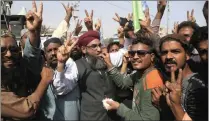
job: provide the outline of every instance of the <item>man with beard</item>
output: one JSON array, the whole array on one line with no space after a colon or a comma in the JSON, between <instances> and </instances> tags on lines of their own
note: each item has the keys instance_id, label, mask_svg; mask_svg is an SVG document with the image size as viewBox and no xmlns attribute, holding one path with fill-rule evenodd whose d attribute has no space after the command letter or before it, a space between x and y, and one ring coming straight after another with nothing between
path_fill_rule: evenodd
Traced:
<instances>
[{"instance_id":1,"label":"man with beard","mask_svg":"<svg viewBox=\"0 0 209 121\"><path fill-rule=\"evenodd\" d=\"M78 81L72 81L68 79L72 76L68 72L72 71L69 64L67 64L73 60L69 57L70 54L62 49L59 48L68 47L74 48L75 45L77 40L71 40L71 43L69 42L70 40L67 40L63 46L62 41L58 38L50 38L44 42L44 47L45 55L47 63L47 66L53 69L54 71L53 83L49 85L46 95L44 97L41 108L45 115L41 118L43 119L45 118L53 120L79 120L80 101L79 103L80 95L79 88L77 82ZM67 89L66 90L62 90L62 89L67 87ZM63 81L65 84L64 86L62 83ZM66 55L65 53L67 53L67 57ZM62 56L65 55L65 57Z\"/></svg>"},{"instance_id":2,"label":"man with beard","mask_svg":"<svg viewBox=\"0 0 209 121\"><path fill-rule=\"evenodd\" d=\"M182 86L181 104L184 110L192 119L193 120L207 120L208 104L208 100L207 95L208 95L207 91L207 87L204 82L201 78L199 74L193 72L186 69L187 65L187 60L189 60L191 51L190 51L188 42L184 40L186 39L182 36L177 34L171 34L173 35L168 35L162 38L160 42L160 47L161 59L164 65L166 75L169 77L174 77L169 79L172 83L174 79L175 81L179 71L179 69L183 69L182 70L183 75ZM155 88L154 90L153 88L153 97L155 101L153 102L159 102L159 99L162 94L162 93L159 88ZM182 119L184 114L182 112L182 115L178 116L177 120ZM175 76L171 76L172 71L177 72L172 74Z\"/></svg>"},{"instance_id":3,"label":"man with beard","mask_svg":"<svg viewBox=\"0 0 209 121\"><path fill-rule=\"evenodd\" d=\"M1 73L2 77L1 86L1 100L2 114L2 118L6 120L17 119L26 119L34 116L36 111L37 111L37 107L42 96L48 84L51 80L50 73L51 75L50 69L43 68L42 73L42 80L36 80L40 82L38 86L34 92L28 84L30 81L24 72L29 70L31 74L35 75L39 75L41 71L39 60L40 55L41 51L38 48L40 38L39 37L40 33L40 29L42 22L42 16L43 6L41 2L39 11L37 12L36 4L37 3L33 2L33 11L28 12L26 16L26 24L28 28L29 33L25 45L23 58L21 55L21 51L17 45L15 37L8 33L1 36L1 59L2 57L1 64Z\"/></svg>"},{"instance_id":4,"label":"man with beard","mask_svg":"<svg viewBox=\"0 0 209 121\"><path fill-rule=\"evenodd\" d=\"M83 54L82 53L81 48L76 44L72 49L71 54L70 52L70 57L75 61L81 58ZM72 45L77 39L77 37L72 37L71 42L70 40L70 45Z\"/></svg>"},{"instance_id":5,"label":"man with beard","mask_svg":"<svg viewBox=\"0 0 209 121\"><path fill-rule=\"evenodd\" d=\"M116 113L108 112L103 108L102 100L106 97L114 98L114 85L112 81L110 81L110 80L106 73L106 65L100 57L101 52L102 52L99 33L96 31L90 30L81 36L80 36L78 41L78 45L81 49L84 56L75 62L71 59L68 59L68 60L65 65L68 67L68 71L67 71L70 76L64 76L69 79L65 81L53 82L54 87L59 87L57 86L62 85L62 88L59 88L59 93L61 94L67 92L76 86L76 82L79 83L80 90L81 92L81 107L80 120L112 120ZM62 71L58 73L61 77L63 77L63 73ZM75 83L70 85L71 81Z\"/></svg>"},{"instance_id":6,"label":"man with beard","mask_svg":"<svg viewBox=\"0 0 209 121\"><path fill-rule=\"evenodd\" d=\"M163 85L163 81L161 77L160 73L155 67L156 56L156 52L154 48L154 45L153 40L147 37L140 37L142 38L137 37L137 38L132 44L131 49L128 53L131 60L131 64L136 71L137 72L130 75L122 75L112 64L109 57L109 54L105 53L103 56L108 68L108 74L113 80L117 86L123 89L126 89L134 87L133 92L133 98L132 107L131 109L126 106L115 101L106 101L109 105L107 109L110 110L117 110L117 114L126 120L159 120L160 118L159 110L154 106L152 105L151 100L151 89L155 87L157 87Z\"/></svg>"}]
</instances>

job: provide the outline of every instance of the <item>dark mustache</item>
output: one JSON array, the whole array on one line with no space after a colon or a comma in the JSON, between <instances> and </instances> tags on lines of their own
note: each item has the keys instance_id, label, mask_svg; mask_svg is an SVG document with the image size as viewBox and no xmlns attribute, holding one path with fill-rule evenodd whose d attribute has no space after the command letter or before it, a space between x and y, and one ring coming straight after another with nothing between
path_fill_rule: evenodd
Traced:
<instances>
[{"instance_id":1,"label":"dark mustache","mask_svg":"<svg viewBox=\"0 0 209 121\"><path fill-rule=\"evenodd\" d=\"M52 60L57 60L57 57L55 56L53 56L49 59Z\"/></svg>"},{"instance_id":2,"label":"dark mustache","mask_svg":"<svg viewBox=\"0 0 209 121\"><path fill-rule=\"evenodd\" d=\"M11 61L15 62L15 58L11 57L3 57L2 60L3 62L10 61Z\"/></svg>"},{"instance_id":3,"label":"dark mustache","mask_svg":"<svg viewBox=\"0 0 209 121\"><path fill-rule=\"evenodd\" d=\"M175 59L166 59L165 62L165 64L176 64L177 66L177 63L173 60Z\"/></svg>"}]
</instances>

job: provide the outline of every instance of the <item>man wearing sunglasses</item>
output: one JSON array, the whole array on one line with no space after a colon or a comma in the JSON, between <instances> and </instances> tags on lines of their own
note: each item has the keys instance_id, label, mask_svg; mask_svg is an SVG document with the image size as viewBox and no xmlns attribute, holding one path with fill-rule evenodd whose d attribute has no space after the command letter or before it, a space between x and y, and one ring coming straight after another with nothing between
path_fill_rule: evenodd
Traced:
<instances>
[{"instance_id":1,"label":"man wearing sunglasses","mask_svg":"<svg viewBox=\"0 0 209 121\"><path fill-rule=\"evenodd\" d=\"M50 82L50 76L50 70L43 72L49 74L44 76L42 74L42 79L36 80L36 85L31 81L31 77L25 74L29 72L35 76L40 76L41 71L42 67L40 67L41 63L39 62L41 50L38 48L40 43L40 30L42 22L42 15L43 5L41 4L38 13L37 11L36 4L34 0L33 5L33 11L28 12L26 16L26 24L28 29L29 35L26 41L24 50L24 54L22 57L20 49L18 46L14 36L13 37L11 33L7 33L1 36L1 73L2 77L1 84L1 97L2 117L10 120L14 118L19 119L26 119L30 117L35 115L35 112L37 112L37 108L40 100L46 88ZM31 83L34 84L32 87Z\"/></svg>"},{"instance_id":2,"label":"man wearing sunglasses","mask_svg":"<svg viewBox=\"0 0 209 121\"><path fill-rule=\"evenodd\" d=\"M136 71L136 73L127 76L125 75L120 74L120 73L112 64L109 57L109 54L104 54L103 57L107 65L108 69L108 74L118 87L125 89L131 88L134 86L133 92L133 96L132 109L130 109L123 104L119 104L118 102L114 101L108 101L106 102L110 105L107 110L117 110L117 114L126 120L159 120L160 118L159 110L154 106L152 105L151 100L151 89L155 87L161 86L163 84L161 76L159 72L155 67L155 58L156 60L154 45L153 40L147 37L137 37L137 38L132 44L131 49L128 53L133 67Z\"/></svg>"}]
</instances>

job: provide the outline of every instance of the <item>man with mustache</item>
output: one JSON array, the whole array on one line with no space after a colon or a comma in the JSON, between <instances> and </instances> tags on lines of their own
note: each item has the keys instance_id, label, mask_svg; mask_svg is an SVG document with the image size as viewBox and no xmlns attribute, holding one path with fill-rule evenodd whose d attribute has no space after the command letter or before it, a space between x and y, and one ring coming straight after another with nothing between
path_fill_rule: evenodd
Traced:
<instances>
[{"instance_id":1,"label":"man with mustache","mask_svg":"<svg viewBox=\"0 0 209 121\"><path fill-rule=\"evenodd\" d=\"M73 61L70 57L69 59L70 53L62 49L59 48L67 47L71 47L71 48L70 52L71 52L75 45L77 41L78 40L68 40L67 39L63 46L63 44L59 38L50 38L44 42L44 48L46 60L46 65L54 70L54 72L53 83L49 85L49 86L43 100L41 108L45 115L42 119L47 118L47 119L56 120L79 120L79 116L80 104L79 100L80 98L79 88L77 82L78 81L72 81L67 78L71 78L71 74L67 72L73 71L70 69L71 65L67 64L72 61ZM61 84L61 82L67 82L66 85ZM67 90L63 90L63 87L66 87L67 85ZM65 57L62 56L64 55Z\"/></svg>"},{"instance_id":2,"label":"man with mustache","mask_svg":"<svg viewBox=\"0 0 209 121\"><path fill-rule=\"evenodd\" d=\"M83 54L82 53L81 48L77 45L75 45L72 49L71 54L70 52L70 57L75 61L81 58ZM71 42L70 40L70 45L71 45L78 39L75 35L75 37L72 37Z\"/></svg>"},{"instance_id":3,"label":"man with mustache","mask_svg":"<svg viewBox=\"0 0 209 121\"><path fill-rule=\"evenodd\" d=\"M39 59L41 51L38 47L40 43L40 30L42 22L42 18L43 6L41 2L40 8L37 13L37 10L35 0L33 3L33 11L29 11L26 16L26 24L28 29L29 35L26 40L25 45L24 51L24 55L22 57L20 49L17 45L15 38L11 33L7 33L1 36L1 73L2 77L1 84L1 115L3 120L22 119L34 118L35 114L37 111L39 103L47 87L51 80L51 73L50 69L44 68L42 70L42 74L41 71ZM37 88L33 89L29 86L30 81L25 72L27 71L34 75L40 75L40 72L42 77L41 81L36 79L37 82L40 81Z\"/></svg>"},{"instance_id":4,"label":"man with mustache","mask_svg":"<svg viewBox=\"0 0 209 121\"><path fill-rule=\"evenodd\" d=\"M137 37L137 38L132 44L131 49L128 53L131 60L131 64L136 71L137 72L130 75L122 75L112 64L109 57L109 54L105 53L103 56L108 68L108 74L113 80L117 86L123 89L126 89L134 87L133 92L133 96L132 109L130 109L123 104L119 104L118 102L114 101L107 101L107 103L111 106L108 106L107 110L117 110L117 114L126 120L159 120L160 118L159 110L154 106L152 105L151 100L151 89L155 87L157 87L163 85L163 82L161 76L159 72L155 67L156 52L154 48L154 44L153 40L148 37Z\"/></svg>"},{"instance_id":5,"label":"man with mustache","mask_svg":"<svg viewBox=\"0 0 209 121\"><path fill-rule=\"evenodd\" d=\"M81 95L81 107L80 120L113 120L115 116L115 112L107 112L104 108L102 102L102 100L106 97L114 98L114 94L115 94L114 90L115 88L113 83L107 75L106 72L106 65L100 56L102 52L101 46L100 37L99 33L96 31L90 30L81 36L80 36L78 41L78 45L81 49L84 56L75 62L71 59L68 60L65 65L68 66L68 71L67 71L70 76L66 76L67 80L63 81L54 81L53 84L57 91L57 92L65 94L67 92L77 85L74 85L79 82L80 91ZM57 72L57 76L63 77L63 71L58 72L60 73ZM73 85L68 82L72 82L76 83ZM62 88L56 88L61 86L62 84Z\"/></svg>"},{"instance_id":6,"label":"man with mustache","mask_svg":"<svg viewBox=\"0 0 209 121\"><path fill-rule=\"evenodd\" d=\"M182 69L183 76L182 85L182 92L181 103L185 112L193 119L191 120L207 120L207 107L208 103L207 96L207 87L204 82L201 78L199 74L191 71L188 71L187 66L187 60L189 60L191 51L190 50L189 45L187 41L185 41L185 37L178 34L173 34L165 36L161 39L160 43L160 47L161 59L164 65L165 71L167 75L169 80L173 81L178 73L179 69ZM152 95L154 103L159 102L159 99L162 94L162 93L159 88L152 89L153 95ZM175 71L174 78L169 79L169 77L173 77L170 75L171 71ZM182 115L178 116L177 120L182 119L183 119L183 112Z\"/></svg>"}]
</instances>

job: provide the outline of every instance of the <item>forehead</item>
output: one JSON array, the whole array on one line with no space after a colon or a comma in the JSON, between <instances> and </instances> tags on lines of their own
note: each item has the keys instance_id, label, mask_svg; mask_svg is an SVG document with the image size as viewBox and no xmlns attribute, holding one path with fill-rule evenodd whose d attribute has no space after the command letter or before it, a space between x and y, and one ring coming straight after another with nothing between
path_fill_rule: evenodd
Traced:
<instances>
[{"instance_id":1,"label":"forehead","mask_svg":"<svg viewBox=\"0 0 209 121\"><path fill-rule=\"evenodd\" d=\"M208 49L208 40L203 40L205 41L200 41L199 44L199 48L202 49Z\"/></svg>"},{"instance_id":2,"label":"forehead","mask_svg":"<svg viewBox=\"0 0 209 121\"><path fill-rule=\"evenodd\" d=\"M100 40L99 39L95 39L91 41L88 45L88 46L94 44L100 44Z\"/></svg>"},{"instance_id":3,"label":"forehead","mask_svg":"<svg viewBox=\"0 0 209 121\"><path fill-rule=\"evenodd\" d=\"M131 50L149 50L150 49L149 46L142 43L136 43L138 44L134 44L131 46Z\"/></svg>"},{"instance_id":4,"label":"forehead","mask_svg":"<svg viewBox=\"0 0 209 121\"><path fill-rule=\"evenodd\" d=\"M1 46L17 46L16 40L14 38L10 37L5 37L7 38L1 38Z\"/></svg>"},{"instance_id":5,"label":"forehead","mask_svg":"<svg viewBox=\"0 0 209 121\"><path fill-rule=\"evenodd\" d=\"M194 32L193 31L193 28L191 27L187 26L185 27L184 27L179 30L179 34L190 33Z\"/></svg>"},{"instance_id":6,"label":"forehead","mask_svg":"<svg viewBox=\"0 0 209 121\"><path fill-rule=\"evenodd\" d=\"M174 40L169 40L171 41L164 41L166 42L162 43L161 50L166 50L179 49L184 49L180 43Z\"/></svg>"},{"instance_id":7,"label":"forehead","mask_svg":"<svg viewBox=\"0 0 209 121\"><path fill-rule=\"evenodd\" d=\"M119 46L115 44L110 47L112 48L119 48Z\"/></svg>"},{"instance_id":8,"label":"forehead","mask_svg":"<svg viewBox=\"0 0 209 121\"><path fill-rule=\"evenodd\" d=\"M59 48L61 45L57 43L50 43L46 48L47 50L55 48Z\"/></svg>"}]
</instances>

